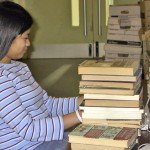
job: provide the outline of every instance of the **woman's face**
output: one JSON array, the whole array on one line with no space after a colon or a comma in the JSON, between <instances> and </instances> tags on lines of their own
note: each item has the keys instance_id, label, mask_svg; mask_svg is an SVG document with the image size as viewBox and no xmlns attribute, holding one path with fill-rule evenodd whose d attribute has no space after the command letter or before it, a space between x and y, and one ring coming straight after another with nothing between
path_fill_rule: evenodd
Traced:
<instances>
[{"instance_id":1,"label":"woman's face","mask_svg":"<svg viewBox=\"0 0 150 150\"><path fill-rule=\"evenodd\" d=\"M11 59L18 59L22 58L27 51L27 50L30 45L29 37L30 29L28 29L28 30L24 32L24 33L17 36L12 43L12 44L8 52L4 58L3 57L2 62L4 59L4 63L10 63Z\"/></svg>"}]
</instances>

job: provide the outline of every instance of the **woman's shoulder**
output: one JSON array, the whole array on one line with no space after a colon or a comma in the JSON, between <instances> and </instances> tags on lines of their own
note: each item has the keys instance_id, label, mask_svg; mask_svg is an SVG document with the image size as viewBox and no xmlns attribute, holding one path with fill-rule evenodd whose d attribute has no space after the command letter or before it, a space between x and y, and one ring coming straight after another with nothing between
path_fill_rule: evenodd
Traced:
<instances>
[{"instance_id":1,"label":"woman's shoulder","mask_svg":"<svg viewBox=\"0 0 150 150\"><path fill-rule=\"evenodd\" d=\"M0 64L0 76L5 75L7 76L9 74L13 74L11 73L15 74L21 72L30 72L28 67L27 64L20 61L13 61L15 60L11 61L11 63L9 64Z\"/></svg>"}]
</instances>

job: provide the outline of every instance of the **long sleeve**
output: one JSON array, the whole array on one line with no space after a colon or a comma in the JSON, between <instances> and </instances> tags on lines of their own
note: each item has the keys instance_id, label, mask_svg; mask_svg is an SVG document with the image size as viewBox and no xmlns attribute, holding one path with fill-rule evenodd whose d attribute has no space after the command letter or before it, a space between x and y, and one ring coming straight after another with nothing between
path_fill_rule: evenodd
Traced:
<instances>
[{"instance_id":1,"label":"long sleeve","mask_svg":"<svg viewBox=\"0 0 150 150\"><path fill-rule=\"evenodd\" d=\"M55 97L51 97L50 95L50 98L44 90L43 89L44 94L43 92L44 97L43 98L45 105L48 110L49 114L53 115L51 116L62 115L60 116L67 114L72 113L70 112L75 112L76 109L77 111L77 103L78 97L63 97L65 98L59 97L60 98Z\"/></svg>"},{"instance_id":2,"label":"long sleeve","mask_svg":"<svg viewBox=\"0 0 150 150\"><path fill-rule=\"evenodd\" d=\"M32 75L26 64L20 63L21 62L17 62L7 67L7 69L0 69L0 104L0 119L3 120L4 124L8 127L10 128L10 132L15 132L17 138L17 135L23 139L29 141L44 141L59 140L63 138L64 126L62 116L58 114L53 117L51 116L50 115L46 107L45 106L43 99L43 90L36 82L32 76ZM2 135L0 138L4 138Z\"/></svg>"},{"instance_id":3,"label":"long sleeve","mask_svg":"<svg viewBox=\"0 0 150 150\"><path fill-rule=\"evenodd\" d=\"M26 92L26 93L20 95L17 93L11 80L10 80L4 76L0 76L0 81L4 82L0 82L1 86L0 87L0 95L1 93L0 100L0 116L10 127L13 130L23 138L23 139L33 141L34 141L57 140L62 139L64 130L63 121L61 116L58 116L51 118L47 115L49 114L45 112L46 110L43 104L41 103L36 102L37 104L36 106L41 108L39 112L37 108L31 108L29 105L27 108L27 101L22 101L21 98L33 94L33 90L31 92L29 87L24 87ZM37 85L38 86L35 86L36 93L40 93L41 88ZM30 102L30 105L32 105L32 102ZM21 87L20 91L23 90Z\"/></svg>"}]
</instances>

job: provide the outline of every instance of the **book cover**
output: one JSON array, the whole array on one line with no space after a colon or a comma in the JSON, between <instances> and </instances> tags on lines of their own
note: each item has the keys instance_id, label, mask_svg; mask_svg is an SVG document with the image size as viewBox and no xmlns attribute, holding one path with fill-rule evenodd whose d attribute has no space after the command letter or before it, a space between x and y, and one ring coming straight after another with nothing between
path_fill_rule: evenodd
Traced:
<instances>
[{"instance_id":1,"label":"book cover","mask_svg":"<svg viewBox=\"0 0 150 150\"><path fill-rule=\"evenodd\" d=\"M85 60L85 61L81 63L78 67L78 74L94 74L111 75L134 75L135 73L139 68L140 62L137 60L126 60L118 61L116 60L112 61L96 60Z\"/></svg>"},{"instance_id":2,"label":"book cover","mask_svg":"<svg viewBox=\"0 0 150 150\"><path fill-rule=\"evenodd\" d=\"M80 124L70 133L69 134L69 142L72 143L92 144L96 145L100 145L111 146L128 148L134 142L137 137L137 129L133 128L120 127L104 126L88 125Z\"/></svg>"}]
</instances>

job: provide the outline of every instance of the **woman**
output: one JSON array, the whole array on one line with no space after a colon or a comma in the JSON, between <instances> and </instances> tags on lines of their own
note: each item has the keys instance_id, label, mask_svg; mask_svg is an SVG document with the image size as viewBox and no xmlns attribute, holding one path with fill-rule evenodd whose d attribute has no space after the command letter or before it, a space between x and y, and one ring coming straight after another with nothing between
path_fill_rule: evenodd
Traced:
<instances>
[{"instance_id":1,"label":"woman","mask_svg":"<svg viewBox=\"0 0 150 150\"><path fill-rule=\"evenodd\" d=\"M66 150L67 140L64 133L65 130L81 122L82 120L80 116L82 114L77 109L83 99L82 97L61 98L57 98L53 97L47 95L46 91L44 91L34 79L27 65L23 63L15 60L22 58L24 54L27 50L30 45L30 42L28 38L33 21L31 16L24 8L17 4L9 1L0 2L0 150L42 150Z\"/></svg>"}]
</instances>

